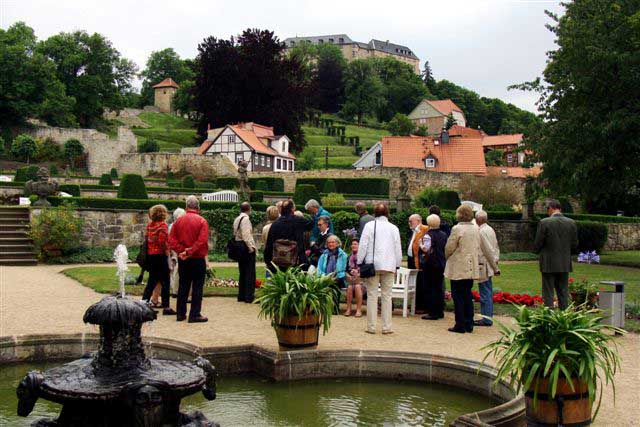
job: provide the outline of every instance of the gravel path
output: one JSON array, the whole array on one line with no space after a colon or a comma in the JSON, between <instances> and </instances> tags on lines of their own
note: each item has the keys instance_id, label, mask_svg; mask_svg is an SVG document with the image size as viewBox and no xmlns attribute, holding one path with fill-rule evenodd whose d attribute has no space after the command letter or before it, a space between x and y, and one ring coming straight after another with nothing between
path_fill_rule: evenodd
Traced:
<instances>
[{"instance_id":1,"label":"gravel path","mask_svg":"<svg viewBox=\"0 0 640 427\"><path fill-rule=\"evenodd\" d=\"M29 334L98 332L96 327L82 324L82 317L87 307L104 296L82 286L59 272L69 266L4 267L0 268L0 337ZM396 309L393 320L394 335L364 334L365 318L334 316L331 332L320 338L319 349L362 349L395 350L431 353L481 361L483 354L480 348L497 336L497 328L476 328L473 334L462 335L449 333L446 329L453 323L452 313L448 313L443 321L424 321L417 317L404 319ZM251 343L277 350L275 335L268 321L257 319L258 306L238 303L232 298L205 298L202 311L210 320L205 324L176 323L174 318L161 316L143 329L144 335L177 339L201 346L237 345ZM640 392L640 334L628 334L617 339L623 364L622 372L616 376L617 398L614 406L611 387L607 387L596 426L640 426L640 406L636 403Z\"/></svg>"}]
</instances>

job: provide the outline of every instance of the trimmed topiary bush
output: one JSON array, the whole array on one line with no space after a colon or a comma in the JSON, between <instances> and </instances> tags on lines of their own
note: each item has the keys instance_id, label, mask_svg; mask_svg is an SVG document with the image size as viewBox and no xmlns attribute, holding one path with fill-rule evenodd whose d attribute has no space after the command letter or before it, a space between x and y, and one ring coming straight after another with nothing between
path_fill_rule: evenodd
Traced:
<instances>
[{"instance_id":1,"label":"trimmed topiary bush","mask_svg":"<svg viewBox=\"0 0 640 427\"><path fill-rule=\"evenodd\" d=\"M435 200L436 204L442 209L448 209L453 210L457 209L460 205L460 200L459 196L457 192L452 190L443 189L437 192Z\"/></svg>"},{"instance_id":2,"label":"trimmed topiary bush","mask_svg":"<svg viewBox=\"0 0 640 427\"><path fill-rule=\"evenodd\" d=\"M335 182L336 192L343 194L361 194L382 196L389 197L389 180L386 178L330 178ZM325 182L328 178L298 178L295 185L306 184L310 184L315 186L320 192L324 187Z\"/></svg>"},{"instance_id":3,"label":"trimmed topiary bush","mask_svg":"<svg viewBox=\"0 0 640 427\"><path fill-rule=\"evenodd\" d=\"M329 179L327 180L326 180L323 187L322 192L327 194L332 193L337 193L335 181L333 179Z\"/></svg>"},{"instance_id":4,"label":"trimmed topiary bush","mask_svg":"<svg viewBox=\"0 0 640 427\"><path fill-rule=\"evenodd\" d=\"M192 175L187 175L183 177L182 182L182 187L185 188L191 188L189 189L195 188L195 181Z\"/></svg>"},{"instance_id":5,"label":"trimmed topiary bush","mask_svg":"<svg viewBox=\"0 0 640 427\"><path fill-rule=\"evenodd\" d=\"M417 207L423 207L427 208L431 206L436 204L436 197L438 192L437 188L430 187L426 187L415 197L414 202Z\"/></svg>"},{"instance_id":6,"label":"trimmed topiary bush","mask_svg":"<svg viewBox=\"0 0 640 427\"><path fill-rule=\"evenodd\" d=\"M142 176L134 174L125 174L122 178L118 190L118 198L125 199L147 199L148 197L144 181Z\"/></svg>"},{"instance_id":7,"label":"trimmed topiary bush","mask_svg":"<svg viewBox=\"0 0 640 427\"><path fill-rule=\"evenodd\" d=\"M174 180L174 173L172 171L168 171L166 175L166 180Z\"/></svg>"},{"instance_id":8,"label":"trimmed topiary bush","mask_svg":"<svg viewBox=\"0 0 640 427\"><path fill-rule=\"evenodd\" d=\"M300 184L296 186L294 194L294 201L299 207L301 209L307 201L311 199L320 200L320 195L317 189L314 185L308 184Z\"/></svg>"},{"instance_id":9,"label":"trimmed topiary bush","mask_svg":"<svg viewBox=\"0 0 640 427\"><path fill-rule=\"evenodd\" d=\"M160 147L158 143L153 139L147 139L147 140L141 143L138 147L138 152L141 153L149 153L158 152L160 151Z\"/></svg>"},{"instance_id":10,"label":"trimmed topiary bush","mask_svg":"<svg viewBox=\"0 0 640 427\"><path fill-rule=\"evenodd\" d=\"M37 178L38 166L33 165L31 166L23 167L17 169L15 174L14 181L19 182L26 182L30 180L34 180Z\"/></svg>"},{"instance_id":11,"label":"trimmed topiary bush","mask_svg":"<svg viewBox=\"0 0 640 427\"><path fill-rule=\"evenodd\" d=\"M99 181L98 185L112 186L113 184L110 174L102 174Z\"/></svg>"},{"instance_id":12,"label":"trimmed topiary bush","mask_svg":"<svg viewBox=\"0 0 640 427\"><path fill-rule=\"evenodd\" d=\"M570 202L568 197L559 197L558 200L560 202L561 206L562 212L566 214L570 214L573 213L573 207Z\"/></svg>"},{"instance_id":13,"label":"trimmed topiary bush","mask_svg":"<svg viewBox=\"0 0 640 427\"><path fill-rule=\"evenodd\" d=\"M239 183L238 178L234 177L220 177L216 179L216 186L221 189L226 189L230 190L232 189L239 188ZM251 179L249 179L249 182L251 182Z\"/></svg>"},{"instance_id":14,"label":"trimmed topiary bush","mask_svg":"<svg viewBox=\"0 0 640 427\"><path fill-rule=\"evenodd\" d=\"M250 193L250 202L263 202L264 198L264 192L262 191L255 190Z\"/></svg>"},{"instance_id":15,"label":"trimmed topiary bush","mask_svg":"<svg viewBox=\"0 0 640 427\"><path fill-rule=\"evenodd\" d=\"M55 176L59 174L59 171L56 165L57 164L51 164L49 167L49 172L50 176Z\"/></svg>"},{"instance_id":16,"label":"trimmed topiary bush","mask_svg":"<svg viewBox=\"0 0 640 427\"><path fill-rule=\"evenodd\" d=\"M62 156L62 151L59 145L51 138L46 138L43 140L37 141L37 149L36 158L40 161L52 161L60 159Z\"/></svg>"},{"instance_id":17,"label":"trimmed topiary bush","mask_svg":"<svg viewBox=\"0 0 640 427\"><path fill-rule=\"evenodd\" d=\"M268 191L268 186L265 180L259 180L255 183L255 187L254 190L256 191L260 191L265 192L263 191Z\"/></svg>"},{"instance_id":18,"label":"trimmed topiary bush","mask_svg":"<svg viewBox=\"0 0 640 427\"><path fill-rule=\"evenodd\" d=\"M118 172L116 168L113 168L110 170L110 174L111 178L116 179L118 178Z\"/></svg>"},{"instance_id":19,"label":"trimmed topiary bush","mask_svg":"<svg viewBox=\"0 0 640 427\"><path fill-rule=\"evenodd\" d=\"M79 197L81 196L81 190L80 185L76 184L63 184L59 186L59 191L72 195L70 196Z\"/></svg>"},{"instance_id":20,"label":"trimmed topiary bush","mask_svg":"<svg viewBox=\"0 0 640 427\"><path fill-rule=\"evenodd\" d=\"M325 206L341 206L346 204L346 202L345 198L342 194L336 193L330 193L323 197L322 198L322 205Z\"/></svg>"},{"instance_id":21,"label":"trimmed topiary bush","mask_svg":"<svg viewBox=\"0 0 640 427\"><path fill-rule=\"evenodd\" d=\"M72 167L75 167L75 158L82 155L84 152L84 148L80 141L76 139L70 139L65 142L64 147L64 155L69 161Z\"/></svg>"},{"instance_id":22,"label":"trimmed topiary bush","mask_svg":"<svg viewBox=\"0 0 640 427\"><path fill-rule=\"evenodd\" d=\"M578 252L589 251L595 251L600 252L606 243L608 236L608 229L607 224L589 221L576 221L578 236Z\"/></svg>"},{"instance_id":23,"label":"trimmed topiary bush","mask_svg":"<svg viewBox=\"0 0 640 427\"><path fill-rule=\"evenodd\" d=\"M262 191L283 192L284 190L284 179L277 177L262 177L258 178L249 178L249 185L251 189L258 190L256 186L258 181L264 181L268 187Z\"/></svg>"},{"instance_id":24,"label":"trimmed topiary bush","mask_svg":"<svg viewBox=\"0 0 640 427\"><path fill-rule=\"evenodd\" d=\"M28 163L36 156L37 152L37 144L34 138L29 135L25 134L19 134L13 141L11 147L11 155L18 160L25 161Z\"/></svg>"}]
</instances>

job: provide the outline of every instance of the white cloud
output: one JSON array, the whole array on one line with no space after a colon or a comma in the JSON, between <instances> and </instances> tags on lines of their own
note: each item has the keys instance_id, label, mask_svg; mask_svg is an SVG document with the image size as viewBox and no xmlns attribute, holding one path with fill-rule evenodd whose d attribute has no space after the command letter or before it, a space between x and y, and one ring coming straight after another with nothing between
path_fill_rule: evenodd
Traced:
<instances>
[{"instance_id":1,"label":"white cloud","mask_svg":"<svg viewBox=\"0 0 640 427\"><path fill-rule=\"evenodd\" d=\"M198 43L208 36L223 38L238 34L248 27L273 30L281 38L298 35L345 33L355 40L366 42L373 38L392 41L410 47L422 61L429 60L437 79L445 78L476 91L483 96L496 97L533 111L536 97L506 90L507 85L533 79L541 74L546 60L545 52L554 48L553 36L543 25L549 22L543 10L562 11L557 1L482 0L406 0L390 1L302 0L240 0L130 1L63 0L0 0L0 25L4 28L17 21L24 21L35 30L40 39L59 32L80 29L104 34L124 56L134 60L142 69L151 51L172 47L183 57L196 56Z\"/></svg>"}]
</instances>

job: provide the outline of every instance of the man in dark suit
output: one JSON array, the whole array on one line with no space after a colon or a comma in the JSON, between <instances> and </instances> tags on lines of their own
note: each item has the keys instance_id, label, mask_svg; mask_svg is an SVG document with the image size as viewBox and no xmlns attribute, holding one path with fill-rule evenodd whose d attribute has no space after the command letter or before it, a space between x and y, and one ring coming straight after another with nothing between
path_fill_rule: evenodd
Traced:
<instances>
[{"instance_id":1,"label":"man in dark suit","mask_svg":"<svg viewBox=\"0 0 640 427\"><path fill-rule=\"evenodd\" d=\"M576 250L578 244L577 227L573 220L562 215L560 202L556 200L549 200L546 206L549 217L541 220L538 227L534 244L535 252L540 254L539 260L542 277L542 295L544 303L547 307L553 307L554 289L556 293L560 309L565 309L569 302L568 279L569 274L572 270L571 254Z\"/></svg>"}]
</instances>

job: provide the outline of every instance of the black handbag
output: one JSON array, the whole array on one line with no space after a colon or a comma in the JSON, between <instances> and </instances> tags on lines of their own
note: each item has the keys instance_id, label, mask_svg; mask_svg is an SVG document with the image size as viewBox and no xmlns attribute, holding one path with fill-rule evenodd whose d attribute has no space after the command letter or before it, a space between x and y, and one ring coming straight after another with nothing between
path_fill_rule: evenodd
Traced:
<instances>
[{"instance_id":1,"label":"black handbag","mask_svg":"<svg viewBox=\"0 0 640 427\"><path fill-rule=\"evenodd\" d=\"M242 258L247 254L247 248L245 242L242 240L239 241L235 239L235 233L230 239L227 244L227 254L229 258L235 261L239 261ZM242 221L244 218L243 216L239 221L236 231L238 231L240 227Z\"/></svg>"},{"instance_id":2,"label":"black handbag","mask_svg":"<svg viewBox=\"0 0 640 427\"><path fill-rule=\"evenodd\" d=\"M139 252L137 256L136 257L136 262L143 270L147 270L147 261L148 241L148 237L145 233L145 237L142 243L141 243Z\"/></svg>"},{"instance_id":3,"label":"black handbag","mask_svg":"<svg viewBox=\"0 0 640 427\"><path fill-rule=\"evenodd\" d=\"M365 278L374 277L376 273L374 264L375 258L375 251L376 231L377 221L374 220L374 231L373 254L373 259L371 263L363 263L359 265L359 272L361 278ZM366 253L365 256L366 258Z\"/></svg>"}]
</instances>

